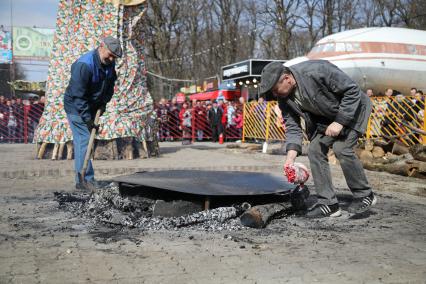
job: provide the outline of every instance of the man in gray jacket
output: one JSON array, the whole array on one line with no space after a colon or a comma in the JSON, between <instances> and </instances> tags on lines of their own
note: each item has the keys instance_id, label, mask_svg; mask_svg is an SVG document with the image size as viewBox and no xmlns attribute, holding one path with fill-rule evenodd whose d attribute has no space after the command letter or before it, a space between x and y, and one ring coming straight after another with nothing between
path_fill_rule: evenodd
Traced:
<instances>
[{"instance_id":1,"label":"man in gray jacket","mask_svg":"<svg viewBox=\"0 0 426 284\"><path fill-rule=\"evenodd\" d=\"M346 181L355 198L347 210L353 213L360 213L366 211L377 202L376 198L371 189L362 166L353 149L359 138L365 132L371 110L371 103L368 97L360 90L359 86L342 71L334 65L325 60L308 60L289 66L276 61L271 63L263 68L260 87L260 93L265 94L271 92L278 100L287 129L287 144L286 148L287 154L285 166L293 164L297 156L301 154L302 146L302 137L301 117L305 123L305 129L310 141L308 156L317 195L319 200L312 208L308 209L306 216L311 218L332 217L340 216L341 212L332 182L327 153L331 147L341 165Z\"/></svg>"}]
</instances>

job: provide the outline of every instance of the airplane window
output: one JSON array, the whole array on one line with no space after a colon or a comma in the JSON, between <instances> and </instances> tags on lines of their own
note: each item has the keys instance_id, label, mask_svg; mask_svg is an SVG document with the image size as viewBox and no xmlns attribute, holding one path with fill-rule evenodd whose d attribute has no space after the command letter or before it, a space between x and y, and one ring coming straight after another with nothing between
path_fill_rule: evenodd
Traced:
<instances>
[{"instance_id":1,"label":"airplane window","mask_svg":"<svg viewBox=\"0 0 426 284\"><path fill-rule=\"evenodd\" d=\"M412 45L408 45L408 49L409 53L413 54L417 54L417 51L416 46Z\"/></svg>"},{"instance_id":2,"label":"airplane window","mask_svg":"<svg viewBox=\"0 0 426 284\"><path fill-rule=\"evenodd\" d=\"M333 52L335 49L335 44L333 43L329 43L325 44L323 51L324 52Z\"/></svg>"},{"instance_id":3,"label":"airplane window","mask_svg":"<svg viewBox=\"0 0 426 284\"><path fill-rule=\"evenodd\" d=\"M344 52L346 51L345 47L345 43L336 43L336 52Z\"/></svg>"},{"instance_id":4,"label":"airplane window","mask_svg":"<svg viewBox=\"0 0 426 284\"><path fill-rule=\"evenodd\" d=\"M354 49L352 43L345 43L346 49L347 52L354 51Z\"/></svg>"},{"instance_id":5,"label":"airplane window","mask_svg":"<svg viewBox=\"0 0 426 284\"><path fill-rule=\"evenodd\" d=\"M353 50L358 52L362 51L361 47L359 43L353 43Z\"/></svg>"},{"instance_id":6,"label":"airplane window","mask_svg":"<svg viewBox=\"0 0 426 284\"><path fill-rule=\"evenodd\" d=\"M322 52L321 51L323 47L323 45L321 44L319 45L314 46L311 52L316 53Z\"/></svg>"}]
</instances>

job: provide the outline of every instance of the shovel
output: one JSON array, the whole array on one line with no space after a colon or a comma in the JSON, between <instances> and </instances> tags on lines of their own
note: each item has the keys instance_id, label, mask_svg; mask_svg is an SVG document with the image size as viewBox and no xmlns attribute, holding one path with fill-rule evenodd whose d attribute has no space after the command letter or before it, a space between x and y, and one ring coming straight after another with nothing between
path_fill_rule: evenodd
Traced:
<instances>
[{"instance_id":1,"label":"shovel","mask_svg":"<svg viewBox=\"0 0 426 284\"><path fill-rule=\"evenodd\" d=\"M86 186L87 188L87 185L85 179L85 175L88 165L89 160L92 153L93 146L97 130L98 129L94 127L91 131L88 145L83 164L83 167L81 171L79 176L80 178L80 183ZM95 116L94 123L95 126L98 126L101 113L101 109L98 109Z\"/></svg>"}]
</instances>

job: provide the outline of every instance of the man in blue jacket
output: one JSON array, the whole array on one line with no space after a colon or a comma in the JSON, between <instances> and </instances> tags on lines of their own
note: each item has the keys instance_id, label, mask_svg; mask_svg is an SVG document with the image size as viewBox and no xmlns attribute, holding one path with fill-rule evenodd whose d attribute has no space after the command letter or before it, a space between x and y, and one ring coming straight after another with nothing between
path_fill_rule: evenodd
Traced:
<instances>
[{"instance_id":1,"label":"man in blue jacket","mask_svg":"<svg viewBox=\"0 0 426 284\"><path fill-rule=\"evenodd\" d=\"M307 60L290 66L286 66L279 62L272 62L263 69L261 78L260 93L266 93L271 92L278 100L287 129L287 154L285 165L292 165L302 149L302 135L301 118L305 121L305 129L310 141L308 155L318 200L317 204L308 210L306 216L314 218L340 216L341 212L332 182L327 153L331 147L341 165L348 186L355 198L347 210L353 213L361 213L371 208L377 201L368 182L363 168L353 149L359 138L365 132L371 111L371 103L366 94L362 92L357 84L336 66L325 60Z\"/></svg>"},{"instance_id":2,"label":"man in blue jacket","mask_svg":"<svg viewBox=\"0 0 426 284\"><path fill-rule=\"evenodd\" d=\"M117 78L115 67L115 59L122 56L122 50L118 39L109 36L105 38L98 48L83 55L72 64L71 69L71 77L64 96L64 107L73 135L74 154L75 164L75 180L77 189L86 189L85 184L80 184L80 173L82 169L85 155L87 150L91 129L99 127L94 122L94 118L97 110L99 109L103 112L107 103L109 102L114 92L114 85ZM96 186L93 168L90 160L85 175L85 181L91 185Z\"/></svg>"}]
</instances>

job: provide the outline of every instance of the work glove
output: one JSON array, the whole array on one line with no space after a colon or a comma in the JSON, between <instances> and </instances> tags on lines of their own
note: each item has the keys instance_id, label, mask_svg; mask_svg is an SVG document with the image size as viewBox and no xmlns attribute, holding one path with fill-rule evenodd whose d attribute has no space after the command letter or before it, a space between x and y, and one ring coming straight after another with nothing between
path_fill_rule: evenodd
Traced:
<instances>
[{"instance_id":1,"label":"work glove","mask_svg":"<svg viewBox=\"0 0 426 284\"><path fill-rule=\"evenodd\" d=\"M91 131L92 133L92 129L96 129L96 132L99 128L99 125L95 125L94 120L91 119L91 120L85 122L88 129L90 133Z\"/></svg>"}]
</instances>

